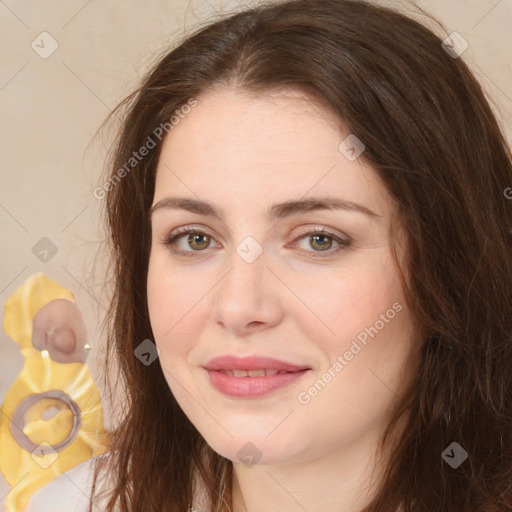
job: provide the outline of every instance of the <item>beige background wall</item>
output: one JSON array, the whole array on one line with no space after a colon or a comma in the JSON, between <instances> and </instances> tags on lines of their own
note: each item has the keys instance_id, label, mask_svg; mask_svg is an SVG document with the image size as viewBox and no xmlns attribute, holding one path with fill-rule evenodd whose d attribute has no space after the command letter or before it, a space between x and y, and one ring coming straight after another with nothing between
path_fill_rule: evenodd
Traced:
<instances>
[{"instance_id":1,"label":"beige background wall","mask_svg":"<svg viewBox=\"0 0 512 512\"><path fill-rule=\"evenodd\" d=\"M112 108L135 86L154 56L177 37L217 11L223 13L250 3L215 0L150 0L145 2L130 0L41 0L34 2L19 0L0 0L0 181L0 229L2 249L0 271L0 310L3 323L3 304L31 274L42 272L72 291L85 316L93 348L89 361L94 377L102 375L96 362L100 341L99 327L107 306L101 278L102 259L95 260L102 239L99 213L100 201L93 196L93 188L101 184L99 178L108 144L108 134L93 136ZM469 42L469 48L462 56L472 67L493 100L508 137L512 142L512 30L512 2L504 0L418 0L418 5L439 18L450 31L457 31ZM22 366L23 361L17 345L0 328L0 404ZM34 256L33 246L46 236L57 248L57 253L46 262ZM9 488L0 474L0 507ZM59 46L51 55L46 56L54 44ZM97 275L89 274L95 264ZM398 6L396 1L381 2Z\"/></svg>"}]
</instances>

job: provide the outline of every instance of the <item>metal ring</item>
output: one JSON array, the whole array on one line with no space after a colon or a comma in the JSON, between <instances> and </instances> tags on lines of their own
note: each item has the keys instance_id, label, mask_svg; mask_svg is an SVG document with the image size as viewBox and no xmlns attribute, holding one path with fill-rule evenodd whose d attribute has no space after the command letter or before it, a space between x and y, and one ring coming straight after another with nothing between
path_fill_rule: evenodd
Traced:
<instances>
[{"instance_id":1,"label":"metal ring","mask_svg":"<svg viewBox=\"0 0 512 512\"><path fill-rule=\"evenodd\" d=\"M38 452L42 455L61 451L74 441L77 436L82 424L81 415L81 410L77 403L65 392L58 390L52 390L44 392L32 394L26 397L19 403L14 412L10 421L10 430L13 437L20 446L27 451L32 453L37 448L39 448ZM47 398L52 398L62 401L73 412L73 424L69 433L66 439L56 444L47 446L41 446L34 443L22 430L25 425L25 421L24 417L27 410L33 405L41 400Z\"/></svg>"}]
</instances>

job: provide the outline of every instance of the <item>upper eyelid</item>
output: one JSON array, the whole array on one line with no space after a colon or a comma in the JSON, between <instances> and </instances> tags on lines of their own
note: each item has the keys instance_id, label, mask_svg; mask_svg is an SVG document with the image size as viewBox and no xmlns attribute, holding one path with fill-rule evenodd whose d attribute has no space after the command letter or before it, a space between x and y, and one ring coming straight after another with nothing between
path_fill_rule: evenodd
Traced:
<instances>
[{"instance_id":1,"label":"upper eyelid","mask_svg":"<svg viewBox=\"0 0 512 512\"><path fill-rule=\"evenodd\" d=\"M301 232L295 236L305 236L311 232L320 232L325 231L332 232L332 236L336 236L342 239L351 240L351 237L345 233L341 232L338 229L314 223L306 226L300 226L295 229L300 229ZM168 232L164 232L164 238L169 238L174 236L187 234L187 231L195 231L206 234L215 240L217 238L209 229L201 226L189 225L183 225L185 226L180 226Z\"/></svg>"}]
</instances>

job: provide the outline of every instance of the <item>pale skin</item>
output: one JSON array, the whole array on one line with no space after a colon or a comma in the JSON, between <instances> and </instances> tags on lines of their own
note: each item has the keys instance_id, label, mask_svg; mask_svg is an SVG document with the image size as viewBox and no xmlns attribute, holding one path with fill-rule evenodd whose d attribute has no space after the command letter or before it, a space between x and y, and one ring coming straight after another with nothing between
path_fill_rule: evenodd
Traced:
<instances>
[{"instance_id":1,"label":"pale skin","mask_svg":"<svg viewBox=\"0 0 512 512\"><path fill-rule=\"evenodd\" d=\"M415 376L419 346L390 246L390 224L395 205L374 170L361 158L351 161L337 148L347 135L337 117L293 91L254 96L240 90L220 89L198 98L198 105L166 136L158 166L153 206L170 195L211 202L224 213L223 219L171 208L155 209L152 218L152 240L147 289L151 324L167 383L187 416L215 451L234 462L233 512L315 512L319 511L356 512L369 501L375 485L369 481L375 462L375 451L393 403ZM203 366L214 357L226 354L245 356L259 354L312 368L300 381L260 398L228 397L213 387ZM376 215L345 209L315 210L269 221L265 214L273 204L314 197L338 198L363 206ZM357 335L374 324L396 302L403 307L338 373L331 368L338 357L344 355ZM264 251L250 264L237 253L237 247L250 235ZM191 256L177 254L162 243L181 226L202 231L204 239L183 234L172 247ZM305 405L298 400L299 393L308 390L331 367L330 382ZM250 441L261 454L253 466L242 463L237 454ZM343 248L333 237L312 239L314 230L324 229L351 244ZM376 466L376 482L381 466Z\"/></svg>"}]
</instances>

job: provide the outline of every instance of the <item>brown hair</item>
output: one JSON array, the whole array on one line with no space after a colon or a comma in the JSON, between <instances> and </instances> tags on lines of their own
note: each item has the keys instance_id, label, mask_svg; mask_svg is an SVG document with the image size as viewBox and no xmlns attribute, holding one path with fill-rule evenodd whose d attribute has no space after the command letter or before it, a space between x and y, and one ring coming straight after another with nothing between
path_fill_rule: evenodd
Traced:
<instances>
[{"instance_id":1,"label":"brown hair","mask_svg":"<svg viewBox=\"0 0 512 512\"><path fill-rule=\"evenodd\" d=\"M482 89L460 56L455 58L442 48L442 39L424 25L394 10L356 0L292 0L258 6L216 21L186 37L154 65L139 88L117 108L127 111L112 157L105 207L111 253L113 294L108 315L108 352L119 365L125 413L111 435L111 453L98 464L94 480L104 468L114 481L106 511L187 511L192 505L195 477L201 475L214 512L231 510L232 462L213 451L188 419L172 395L158 362L146 367L134 355L134 350L145 338L153 339L145 293L151 236L148 214L154 195L155 174L161 143L121 178L117 173L160 125L167 122L181 106L216 87L233 87L258 93L285 88L305 91L323 101L366 146L362 157L375 169L399 207L407 248L401 267L406 279L407 300L417 322L422 345L420 368L414 382L395 409L382 443L383 447L404 411L410 412L408 423L388 463L378 492L363 512L396 511L401 503L404 511L499 512L512 509L512 335L509 328L512 314L511 204L503 194L512 183L512 154ZM467 461L453 470L440 455L454 441L469 453Z\"/></svg>"}]
</instances>

